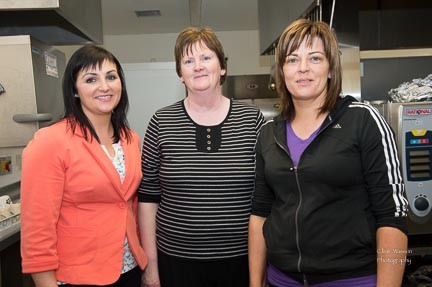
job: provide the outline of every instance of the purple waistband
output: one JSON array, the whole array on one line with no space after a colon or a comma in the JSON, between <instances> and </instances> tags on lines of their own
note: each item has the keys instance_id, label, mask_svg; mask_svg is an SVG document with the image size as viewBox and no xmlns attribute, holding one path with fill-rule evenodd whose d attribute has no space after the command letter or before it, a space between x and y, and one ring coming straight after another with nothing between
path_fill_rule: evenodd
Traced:
<instances>
[{"instance_id":1,"label":"purple waistband","mask_svg":"<svg viewBox=\"0 0 432 287\"><path fill-rule=\"evenodd\" d=\"M322 283L310 285L312 287L376 287L376 275L370 275L368 276L338 280ZM304 285L292 279L272 265L268 263L267 270L267 274L268 282L272 285L279 287L303 287Z\"/></svg>"}]
</instances>

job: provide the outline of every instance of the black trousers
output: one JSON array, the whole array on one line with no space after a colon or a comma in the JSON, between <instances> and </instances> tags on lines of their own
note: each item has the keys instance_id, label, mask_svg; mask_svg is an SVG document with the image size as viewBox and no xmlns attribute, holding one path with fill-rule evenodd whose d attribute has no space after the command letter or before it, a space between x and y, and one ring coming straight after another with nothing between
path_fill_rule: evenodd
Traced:
<instances>
[{"instance_id":1,"label":"black trousers","mask_svg":"<svg viewBox=\"0 0 432 287\"><path fill-rule=\"evenodd\" d=\"M123 273L115 283L108 285L102 285L105 287L140 287L141 285L141 276L142 272L141 270L138 266L133 269L125 273ZM64 285L60 285L60 287L102 287L99 285L79 285L68 284Z\"/></svg>"},{"instance_id":2,"label":"black trousers","mask_svg":"<svg viewBox=\"0 0 432 287\"><path fill-rule=\"evenodd\" d=\"M158 251L158 264L161 287L249 287L249 280L248 259L247 255L239 257L213 261L195 260L189 260L168 255Z\"/></svg>"}]
</instances>

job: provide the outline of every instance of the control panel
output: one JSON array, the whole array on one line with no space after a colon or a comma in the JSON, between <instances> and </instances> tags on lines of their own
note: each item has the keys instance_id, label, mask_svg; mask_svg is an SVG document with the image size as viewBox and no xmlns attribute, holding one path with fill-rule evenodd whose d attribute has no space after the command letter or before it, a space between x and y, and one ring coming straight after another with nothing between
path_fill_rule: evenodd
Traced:
<instances>
[{"instance_id":1,"label":"control panel","mask_svg":"<svg viewBox=\"0 0 432 287\"><path fill-rule=\"evenodd\" d=\"M410 205L410 211L415 215L414 220L422 221L422 218L431 216L432 204L432 104L428 105L403 105L401 111L400 132L403 137L401 154L403 155L402 160L402 167L408 200Z\"/></svg>"}]
</instances>

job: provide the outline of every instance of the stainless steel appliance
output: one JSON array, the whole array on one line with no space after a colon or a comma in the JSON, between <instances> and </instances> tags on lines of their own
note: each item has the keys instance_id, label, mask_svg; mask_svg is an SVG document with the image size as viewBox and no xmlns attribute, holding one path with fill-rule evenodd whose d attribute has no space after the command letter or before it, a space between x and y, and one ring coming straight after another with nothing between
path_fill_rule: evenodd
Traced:
<instances>
[{"instance_id":1,"label":"stainless steel appliance","mask_svg":"<svg viewBox=\"0 0 432 287\"><path fill-rule=\"evenodd\" d=\"M236 99L251 105L257 106L261 111L267 120L272 118L278 114L279 102L280 100L276 91L274 79L270 74L258 74L254 75L250 75L228 76L222 88L224 95L230 98Z\"/></svg>"},{"instance_id":2,"label":"stainless steel appliance","mask_svg":"<svg viewBox=\"0 0 432 287\"><path fill-rule=\"evenodd\" d=\"M6 189L12 200L19 199L19 184L21 173L21 154L24 147L40 127L46 126L58 120L63 115L63 101L61 87L61 82L65 67L65 54L27 35L0 37L0 83L2 90L0 97L0 113L1 117L0 134L0 196ZM17 187L11 190L11 186Z\"/></svg>"},{"instance_id":3,"label":"stainless steel appliance","mask_svg":"<svg viewBox=\"0 0 432 287\"><path fill-rule=\"evenodd\" d=\"M19 182L20 178L20 169L21 153L23 148L33 136L34 132L41 127L51 124L60 118L63 112L63 104L61 88L61 80L65 66L65 55L59 51L36 40L28 36L12 36L0 37L0 81L3 91L0 95L0 114L2 118L0 128L0 194L3 187Z\"/></svg>"},{"instance_id":4,"label":"stainless steel appliance","mask_svg":"<svg viewBox=\"0 0 432 287\"><path fill-rule=\"evenodd\" d=\"M0 37L0 82L4 91L0 96L0 113L2 120L0 127L0 148L21 147L26 145L38 128L49 125L59 119L63 113L63 101L61 87L61 82L65 66L65 54L27 35L22 36L10 36Z\"/></svg>"},{"instance_id":5,"label":"stainless steel appliance","mask_svg":"<svg viewBox=\"0 0 432 287\"><path fill-rule=\"evenodd\" d=\"M396 135L399 154L406 191L409 204L408 233L412 235L427 234L432 234L432 102L413 102L409 103L386 103L378 105L379 109L393 129Z\"/></svg>"}]
</instances>

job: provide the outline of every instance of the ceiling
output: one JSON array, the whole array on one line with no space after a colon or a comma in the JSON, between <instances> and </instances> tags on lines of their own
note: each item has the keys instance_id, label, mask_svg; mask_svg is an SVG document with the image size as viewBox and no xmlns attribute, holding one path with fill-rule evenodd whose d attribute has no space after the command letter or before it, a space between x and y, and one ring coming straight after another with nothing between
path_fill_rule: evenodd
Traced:
<instances>
[{"instance_id":1,"label":"ceiling","mask_svg":"<svg viewBox=\"0 0 432 287\"><path fill-rule=\"evenodd\" d=\"M102 0L102 13L103 31L104 35L145 34L172 33L177 33L186 27L191 26L207 26L216 31L258 30L258 21L257 0L151 0ZM140 10L154 10L159 9L161 16L136 17L135 11Z\"/></svg>"}]
</instances>

